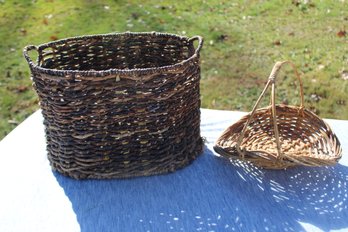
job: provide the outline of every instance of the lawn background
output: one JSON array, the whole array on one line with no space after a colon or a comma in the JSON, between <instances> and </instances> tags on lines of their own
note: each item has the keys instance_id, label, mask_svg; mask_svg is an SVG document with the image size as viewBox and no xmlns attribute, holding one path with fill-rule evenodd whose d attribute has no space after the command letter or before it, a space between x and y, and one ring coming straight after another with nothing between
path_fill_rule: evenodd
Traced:
<instances>
[{"instance_id":1,"label":"lawn background","mask_svg":"<svg viewBox=\"0 0 348 232\"><path fill-rule=\"evenodd\" d=\"M201 55L202 77L201 81L202 107L206 108L249 111L260 93L275 61L289 59L297 65L303 78L306 106L324 118L348 119L348 34L348 1L343 0L321 1L280 0L264 1L199 0L171 1L158 1L150 0L144 1L126 0L104 1L88 0L82 1L32 0L0 0L0 140L17 125L38 108L38 99L31 85L29 69L22 55L22 50L25 45L32 44L37 45L58 39L74 36L90 34L131 31L155 31L172 33L189 36L200 35L204 37L205 42ZM286 68L278 79L278 103L299 104L299 94L298 85L290 69ZM268 105L268 99L263 103Z\"/></svg>"}]
</instances>

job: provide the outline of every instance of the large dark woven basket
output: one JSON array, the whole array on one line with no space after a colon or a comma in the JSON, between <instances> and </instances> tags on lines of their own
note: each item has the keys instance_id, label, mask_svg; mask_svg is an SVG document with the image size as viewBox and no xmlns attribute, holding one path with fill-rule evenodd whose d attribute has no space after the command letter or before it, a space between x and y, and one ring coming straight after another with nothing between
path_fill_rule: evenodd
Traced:
<instances>
[{"instance_id":1,"label":"large dark woven basket","mask_svg":"<svg viewBox=\"0 0 348 232\"><path fill-rule=\"evenodd\" d=\"M199 55L203 42L201 37L188 38L171 34L157 33L126 33L85 36L65 39L37 46L29 45L24 50L24 55L30 66L33 83L40 100L46 131L48 158L53 168L66 175L76 178L121 178L150 175L171 172L192 162L202 151L203 144L200 134L200 93L199 86L200 76ZM29 50L36 50L38 54L37 62L33 62L28 54ZM193 43L197 39L198 45L196 50Z\"/></svg>"}]
</instances>

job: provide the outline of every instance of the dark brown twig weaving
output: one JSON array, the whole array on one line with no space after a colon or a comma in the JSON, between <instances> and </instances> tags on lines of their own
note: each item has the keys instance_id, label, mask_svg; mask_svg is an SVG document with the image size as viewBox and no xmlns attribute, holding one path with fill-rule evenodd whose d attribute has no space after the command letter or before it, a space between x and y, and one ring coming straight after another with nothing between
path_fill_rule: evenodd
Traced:
<instances>
[{"instance_id":1,"label":"dark brown twig weaving","mask_svg":"<svg viewBox=\"0 0 348 232\"><path fill-rule=\"evenodd\" d=\"M202 38L198 36L191 38L161 33L128 33L123 33L74 37L37 46L29 45L24 50L24 55L30 66L33 84L40 100L46 131L48 158L53 168L66 175L76 178L123 178L137 176L144 176L172 172L189 164L202 152L203 143L200 134L200 94L199 85L200 77L199 54L203 44ZM29 50L36 50L38 54L37 62L33 62L28 54ZM197 39L198 45L195 50L193 42Z\"/></svg>"},{"instance_id":2,"label":"dark brown twig weaving","mask_svg":"<svg viewBox=\"0 0 348 232\"><path fill-rule=\"evenodd\" d=\"M228 128L223 133L217 140L214 150L222 156L229 159L240 159L248 161L258 166L271 169L282 169L298 165L312 166L329 165L334 165L341 157L341 149L339 140L326 123L313 113L304 108L304 102L302 82L295 66L290 61L276 62L268 81L262 93L256 103L251 113L250 113ZM294 69L300 85L301 105L299 106L275 105L275 83L276 77L281 67L284 63L289 63ZM265 108L257 109L260 102L270 85L272 84L271 105Z\"/></svg>"}]
</instances>

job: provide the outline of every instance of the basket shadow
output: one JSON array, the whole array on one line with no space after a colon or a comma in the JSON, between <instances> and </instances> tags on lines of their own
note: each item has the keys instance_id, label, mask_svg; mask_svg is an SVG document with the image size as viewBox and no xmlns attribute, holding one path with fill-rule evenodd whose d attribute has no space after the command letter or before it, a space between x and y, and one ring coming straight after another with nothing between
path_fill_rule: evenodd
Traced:
<instances>
[{"instance_id":1,"label":"basket shadow","mask_svg":"<svg viewBox=\"0 0 348 232\"><path fill-rule=\"evenodd\" d=\"M336 166L324 167L298 167L285 170L266 170L260 169L250 164L236 161L231 161L233 164L231 168L240 176L240 180L245 181L243 191L248 199L254 198L249 206L254 208L254 214L260 209L264 209L264 212L260 212L259 217L264 218L265 223L259 225L268 230L275 231L283 230L292 231L306 230L314 231L321 230L326 231L342 229L348 227L348 221L346 220L348 216L348 167L338 164ZM257 207L253 206L254 202Z\"/></svg>"},{"instance_id":2,"label":"basket shadow","mask_svg":"<svg viewBox=\"0 0 348 232\"><path fill-rule=\"evenodd\" d=\"M298 168L285 171L263 171L248 165L233 165L215 156L211 149L206 147L204 153L189 166L174 173L156 176L117 180L87 180L79 181L54 173L58 182L71 202L82 231L221 231L285 231L301 231L305 230L301 222L308 223L324 230L344 228L348 226L348 222L344 218L347 214L347 184L348 168L341 165L328 168Z\"/></svg>"}]
</instances>

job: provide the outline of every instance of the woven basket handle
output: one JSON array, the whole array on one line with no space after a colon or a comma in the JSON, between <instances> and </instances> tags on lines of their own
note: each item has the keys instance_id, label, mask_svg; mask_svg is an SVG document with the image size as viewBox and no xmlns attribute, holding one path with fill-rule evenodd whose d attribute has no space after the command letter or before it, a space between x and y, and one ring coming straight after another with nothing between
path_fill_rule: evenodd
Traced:
<instances>
[{"instance_id":1,"label":"woven basket handle","mask_svg":"<svg viewBox=\"0 0 348 232\"><path fill-rule=\"evenodd\" d=\"M292 67L300 85L300 107L303 108L304 106L304 99L303 86L301 78L296 67L292 62L288 61L284 61L280 62L276 62L276 63L273 68L269 77L269 79L268 81L272 83L272 86L274 86L272 89L273 96L271 96L271 103L272 105L275 101L275 97L274 96L275 94L275 80L281 68L284 64L290 64Z\"/></svg>"},{"instance_id":2,"label":"woven basket handle","mask_svg":"<svg viewBox=\"0 0 348 232\"><path fill-rule=\"evenodd\" d=\"M198 40L198 45L195 51L195 55L199 56L201 48L202 48L203 44L203 38L200 36L194 36L192 37L187 41L194 43L193 42L196 40Z\"/></svg>"},{"instance_id":3,"label":"woven basket handle","mask_svg":"<svg viewBox=\"0 0 348 232\"><path fill-rule=\"evenodd\" d=\"M291 65L294 70L294 72L300 84L300 96L301 98L300 109L304 109L304 101L303 86L301 78L298 72L296 67L292 62L288 61L283 61L281 62L276 62L272 70L265 87L262 92L255 104L250 115L250 116L245 124L241 133L237 141L236 148L238 152L238 153L242 155L243 158L244 155L242 150L241 152L240 146L244 137L247 128L250 123L253 116L261 101L270 85L272 85L271 95L272 117L274 129L275 139L276 139L277 149L278 158L282 159L283 157L281 151L281 147L279 137L279 133L276 116L275 93L275 81L280 69L283 65L287 63Z\"/></svg>"},{"instance_id":4,"label":"woven basket handle","mask_svg":"<svg viewBox=\"0 0 348 232\"><path fill-rule=\"evenodd\" d=\"M28 53L29 51L34 50L37 52L38 52L38 50L37 46L33 45L29 45L25 47L23 51L23 54L25 58L30 66L35 66L35 64L31 58L30 57Z\"/></svg>"}]
</instances>

